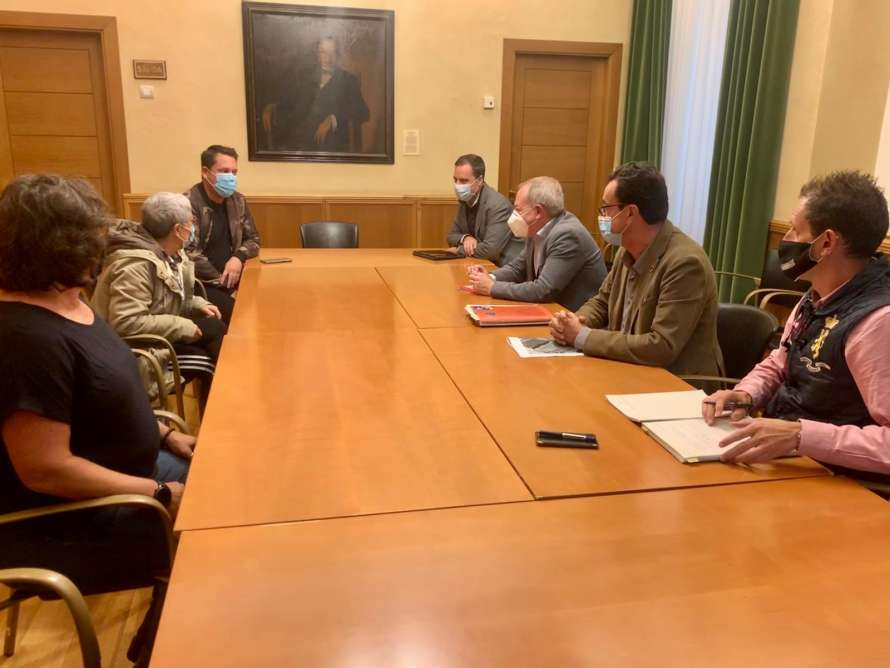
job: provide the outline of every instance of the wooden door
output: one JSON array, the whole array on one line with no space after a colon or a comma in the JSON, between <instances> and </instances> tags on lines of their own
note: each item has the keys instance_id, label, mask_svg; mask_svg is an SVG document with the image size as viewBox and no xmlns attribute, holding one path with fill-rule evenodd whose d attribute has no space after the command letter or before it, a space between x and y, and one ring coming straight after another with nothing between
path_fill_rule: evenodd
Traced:
<instances>
[{"instance_id":1,"label":"wooden door","mask_svg":"<svg viewBox=\"0 0 890 668\"><path fill-rule=\"evenodd\" d=\"M620 45L537 42L505 40L504 84L499 187L502 192L515 192L519 183L535 176L548 175L560 180L565 193L566 209L576 215L594 232L596 225L596 211L605 179L613 166L617 115L617 86L620 69Z\"/></svg>"},{"instance_id":2,"label":"wooden door","mask_svg":"<svg viewBox=\"0 0 890 668\"><path fill-rule=\"evenodd\" d=\"M119 207L120 184L115 181L100 36L96 33L31 30L27 29L0 29L0 189L15 176L27 173L48 172L87 178L104 197L113 210Z\"/></svg>"}]
</instances>

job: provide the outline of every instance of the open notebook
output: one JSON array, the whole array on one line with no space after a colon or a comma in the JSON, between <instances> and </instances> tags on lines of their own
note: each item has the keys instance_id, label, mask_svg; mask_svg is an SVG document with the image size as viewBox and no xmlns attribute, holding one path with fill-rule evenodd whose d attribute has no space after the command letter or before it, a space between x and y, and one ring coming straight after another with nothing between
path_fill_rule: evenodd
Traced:
<instances>
[{"instance_id":1,"label":"open notebook","mask_svg":"<svg viewBox=\"0 0 890 668\"><path fill-rule=\"evenodd\" d=\"M719 447L719 441L735 429L727 419L720 419L713 425L707 425L701 415L701 403L707 396L702 390L692 391L615 395L606 395L606 399L625 416L637 423L670 453L683 463L694 463L719 460L724 449Z\"/></svg>"}]
</instances>

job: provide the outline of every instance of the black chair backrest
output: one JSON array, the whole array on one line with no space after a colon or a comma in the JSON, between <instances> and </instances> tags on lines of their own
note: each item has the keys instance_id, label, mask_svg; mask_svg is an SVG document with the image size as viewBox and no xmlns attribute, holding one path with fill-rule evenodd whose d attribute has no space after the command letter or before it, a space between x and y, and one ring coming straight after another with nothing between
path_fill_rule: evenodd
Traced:
<instances>
[{"instance_id":1,"label":"black chair backrest","mask_svg":"<svg viewBox=\"0 0 890 668\"><path fill-rule=\"evenodd\" d=\"M781 263L776 249L770 249L767 254L762 275L760 288L765 289L794 290L804 292L810 287L810 283L806 281L795 281L787 277L781 270Z\"/></svg>"},{"instance_id":2,"label":"black chair backrest","mask_svg":"<svg viewBox=\"0 0 890 668\"><path fill-rule=\"evenodd\" d=\"M303 248L358 248L359 237L358 226L354 223L330 221L303 223L300 228L302 244Z\"/></svg>"},{"instance_id":3,"label":"black chair backrest","mask_svg":"<svg viewBox=\"0 0 890 668\"><path fill-rule=\"evenodd\" d=\"M723 354L725 370L725 375L732 378L742 378L761 360L779 324L775 316L754 306L738 304L720 303L717 322L718 334L718 341Z\"/></svg>"}]
</instances>

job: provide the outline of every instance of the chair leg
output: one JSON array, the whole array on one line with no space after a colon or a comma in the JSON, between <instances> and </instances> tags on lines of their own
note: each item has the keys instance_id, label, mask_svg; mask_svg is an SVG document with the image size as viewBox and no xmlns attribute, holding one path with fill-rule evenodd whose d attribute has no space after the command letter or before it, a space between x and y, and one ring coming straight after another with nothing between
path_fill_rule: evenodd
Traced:
<instances>
[{"instance_id":1,"label":"chair leg","mask_svg":"<svg viewBox=\"0 0 890 668\"><path fill-rule=\"evenodd\" d=\"M5 657L12 657L15 652L16 639L20 607L20 602L15 602L8 608L5 631L4 642L4 648L3 652Z\"/></svg>"}]
</instances>

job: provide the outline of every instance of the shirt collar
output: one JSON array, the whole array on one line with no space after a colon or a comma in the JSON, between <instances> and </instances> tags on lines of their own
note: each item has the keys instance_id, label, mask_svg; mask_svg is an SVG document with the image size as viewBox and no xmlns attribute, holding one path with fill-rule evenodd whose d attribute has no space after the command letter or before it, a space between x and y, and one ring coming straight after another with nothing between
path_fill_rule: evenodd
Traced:
<instances>
[{"instance_id":1,"label":"shirt collar","mask_svg":"<svg viewBox=\"0 0 890 668\"><path fill-rule=\"evenodd\" d=\"M469 204L469 208L475 208L479 202L481 198L482 193L485 187L485 183L483 182L473 202Z\"/></svg>"},{"instance_id":2,"label":"shirt collar","mask_svg":"<svg viewBox=\"0 0 890 668\"><path fill-rule=\"evenodd\" d=\"M547 237L558 218L558 216L551 219L536 233L536 237L542 241L546 240Z\"/></svg>"}]
</instances>

